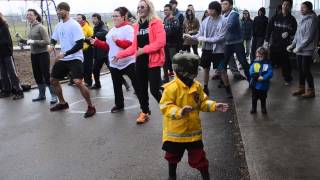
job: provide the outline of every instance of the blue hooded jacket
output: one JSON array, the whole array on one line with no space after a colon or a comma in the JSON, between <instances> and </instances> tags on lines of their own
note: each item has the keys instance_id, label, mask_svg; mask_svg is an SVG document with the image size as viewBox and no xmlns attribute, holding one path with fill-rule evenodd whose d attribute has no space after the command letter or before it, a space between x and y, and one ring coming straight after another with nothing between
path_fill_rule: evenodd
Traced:
<instances>
[{"instance_id":1,"label":"blue hooded jacket","mask_svg":"<svg viewBox=\"0 0 320 180\"><path fill-rule=\"evenodd\" d=\"M269 89L270 79L272 78L273 74L273 72L271 64L266 60L261 60L263 61L254 61L251 66L249 72L250 70L250 74L251 80L250 82L251 86L254 82L252 81L255 81L254 77L257 72L258 74L258 76L262 76L264 80L260 81L256 81L253 88L257 89L258 90L267 90Z\"/></svg>"}]
</instances>

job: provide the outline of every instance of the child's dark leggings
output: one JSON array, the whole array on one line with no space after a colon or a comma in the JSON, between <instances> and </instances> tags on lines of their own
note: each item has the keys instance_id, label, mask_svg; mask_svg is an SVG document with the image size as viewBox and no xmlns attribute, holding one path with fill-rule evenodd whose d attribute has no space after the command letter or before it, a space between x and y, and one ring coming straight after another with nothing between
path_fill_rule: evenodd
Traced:
<instances>
[{"instance_id":1,"label":"child's dark leggings","mask_svg":"<svg viewBox=\"0 0 320 180\"><path fill-rule=\"evenodd\" d=\"M252 109L255 110L256 110L257 106L257 101L260 100L261 102L261 107L265 109L266 107L266 106L267 90L264 90L252 89Z\"/></svg>"}]
</instances>

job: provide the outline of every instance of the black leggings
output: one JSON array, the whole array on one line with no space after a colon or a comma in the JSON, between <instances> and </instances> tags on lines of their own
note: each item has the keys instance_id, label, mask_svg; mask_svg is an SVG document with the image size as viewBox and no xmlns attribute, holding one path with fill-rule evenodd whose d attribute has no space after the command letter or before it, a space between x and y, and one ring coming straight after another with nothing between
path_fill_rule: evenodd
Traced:
<instances>
[{"instance_id":1,"label":"black leggings","mask_svg":"<svg viewBox=\"0 0 320 180\"><path fill-rule=\"evenodd\" d=\"M48 86L50 86L50 57L48 52L44 52L44 53L35 54L31 54L31 60L33 73L35 80L37 84L45 84Z\"/></svg>"},{"instance_id":2,"label":"black leggings","mask_svg":"<svg viewBox=\"0 0 320 180\"><path fill-rule=\"evenodd\" d=\"M118 107L124 107L124 100L122 88L123 80L123 74L126 74L130 79L133 87L136 93L139 94L139 87L137 79L135 72L135 64L133 63L131 64L125 68L120 70L120 69L110 67L109 69L110 69L113 85L115 98L115 105ZM141 105L141 102L139 97L138 95L138 99Z\"/></svg>"},{"instance_id":3,"label":"black leggings","mask_svg":"<svg viewBox=\"0 0 320 180\"><path fill-rule=\"evenodd\" d=\"M136 73L140 90L139 92L139 96L141 99L141 108L144 113L148 113L150 111L149 106L148 85L149 82L150 84L150 89L151 93L158 103L160 100L162 95L160 91L161 81L161 67L157 67L149 68L148 65L148 61L144 59L142 60L137 59L136 64Z\"/></svg>"},{"instance_id":4,"label":"black leggings","mask_svg":"<svg viewBox=\"0 0 320 180\"><path fill-rule=\"evenodd\" d=\"M312 56L305 56L297 55L298 66L299 72L299 81L300 85L305 85L305 81L307 80L309 88L314 89L314 81L313 76L311 72L311 67L310 67L312 63Z\"/></svg>"}]
</instances>

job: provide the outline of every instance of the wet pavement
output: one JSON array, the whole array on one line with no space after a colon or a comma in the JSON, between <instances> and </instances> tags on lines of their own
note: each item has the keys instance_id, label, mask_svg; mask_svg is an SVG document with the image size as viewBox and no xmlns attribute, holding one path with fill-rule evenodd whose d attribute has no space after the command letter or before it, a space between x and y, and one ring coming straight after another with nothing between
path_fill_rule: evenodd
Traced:
<instances>
[{"instance_id":1,"label":"wet pavement","mask_svg":"<svg viewBox=\"0 0 320 180\"><path fill-rule=\"evenodd\" d=\"M162 122L158 105L154 99L150 98L152 114L150 121L143 125L136 125L135 120L139 112L139 105L132 91L126 92L124 87L126 110L113 115L109 112L113 105L113 89L109 74L102 77L103 89L90 91L98 112L96 116L88 119L83 119L83 112L86 107L78 89L73 86L63 85L64 96L69 103L71 109L60 112L49 112L49 94L47 90L47 101L34 103L30 100L37 95L37 89L25 93L25 98L19 101L13 101L9 99L0 99L0 180L7 180L56 180L127 179L167 179L167 162L163 159L164 153L161 149ZM228 113L201 113L203 127L205 148L210 164L210 172L213 180L236 180L241 178L239 169L241 162L236 158L232 132L232 122L234 122L233 109ZM200 173L188 166L186 154L177 169L178 179L200 179ZM213 98L231 103L231 100L224 98L224 91L216 88L217 82L211 81L210 87Z\"/></svg>"},{"instance_id":2,"label":"wet pavement","mask_svg":"<svg viewBox=\"0 0 320 180\"><path fill-rule=\"evenodd\" d=\"M293 97L291 94L297 86L297 71L292 72L295 76L295 80L293 85L288 87L283 85L281 74L280 70L276 70L275 75L272 80L271 87L267 100L268 115L265 116L261 114L259 102L258 105L258 115L251 115L249 112L251 108L251 94L247 87L249 85L245 81L234 83L232 86L237 115L242 137L244 144L249 172L252 180L320 180L320 156L319 152L320 146L320 117L319 113L320 107L320 92L319 88L320 80L320 67L318 63L313 70L315 79L316 93L317 97L314 99L304 99L301 97Z\"/></svg>"}]
</instances>

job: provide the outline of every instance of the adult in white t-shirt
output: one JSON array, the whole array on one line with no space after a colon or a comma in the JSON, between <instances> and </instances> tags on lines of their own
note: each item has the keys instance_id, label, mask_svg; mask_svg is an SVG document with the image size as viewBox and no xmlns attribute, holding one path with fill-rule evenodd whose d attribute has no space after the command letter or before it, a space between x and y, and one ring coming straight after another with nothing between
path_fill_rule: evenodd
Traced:
<instances>
[{"instance_id":1,"label":"adult in white t-shirt","mask_svg":"<svg viewBox=\"0 0 320 180\"><path fill-rule=\"evenodd\" d=\"M109 60L113 60L117 53L127 48L132 44L134 36L133 35L134 31L132 26L129 23L127 19L128 9L124 7L120 7L115 9L112 16L113 22L115 27L110 30L106 37L106 42L96 39L92 39L91 43L98 48L103 48L101 49L109 50L108 56ZM135 72L135 55L130 56L114 61L110 62L109 69L110 70L113 84L115 97L115 106L111 110L112 114L124 110L124 99L123 95L122 86L123 81L122 79L122 75L125 74L130 78L133 87L138 97L140 103L139 92L139 88Z\"/></svg>"},{"instance_id":2,"label":"adult in white t-shirt","mask_svg":"<svg viewBox=\"0 0 320 180\"><path fill-rule=\"evenodd\" d=\"M93 116L96 112L95 108L92 104L89 91L82 81L83 77L83 55L82 51L84 39L84 36L81 27L75 20L71 19L69 15L70 7L67 3L63 2L57 6L57 15L63 20L57 26L52 36L51 43L51 47L49 51L54 50L55 43L59 42L61 47L61 51L56 57L56 61L53 67L51 77L51 82L57 95L60 103L50 109L52 111L57 111L70 108L68 104L63 97L62 90L59 80L65 77L69 72L75 84L79 88L82 95L87 102L88 108L84 116L85 118Z\"/></svg>"}]
</instances>

